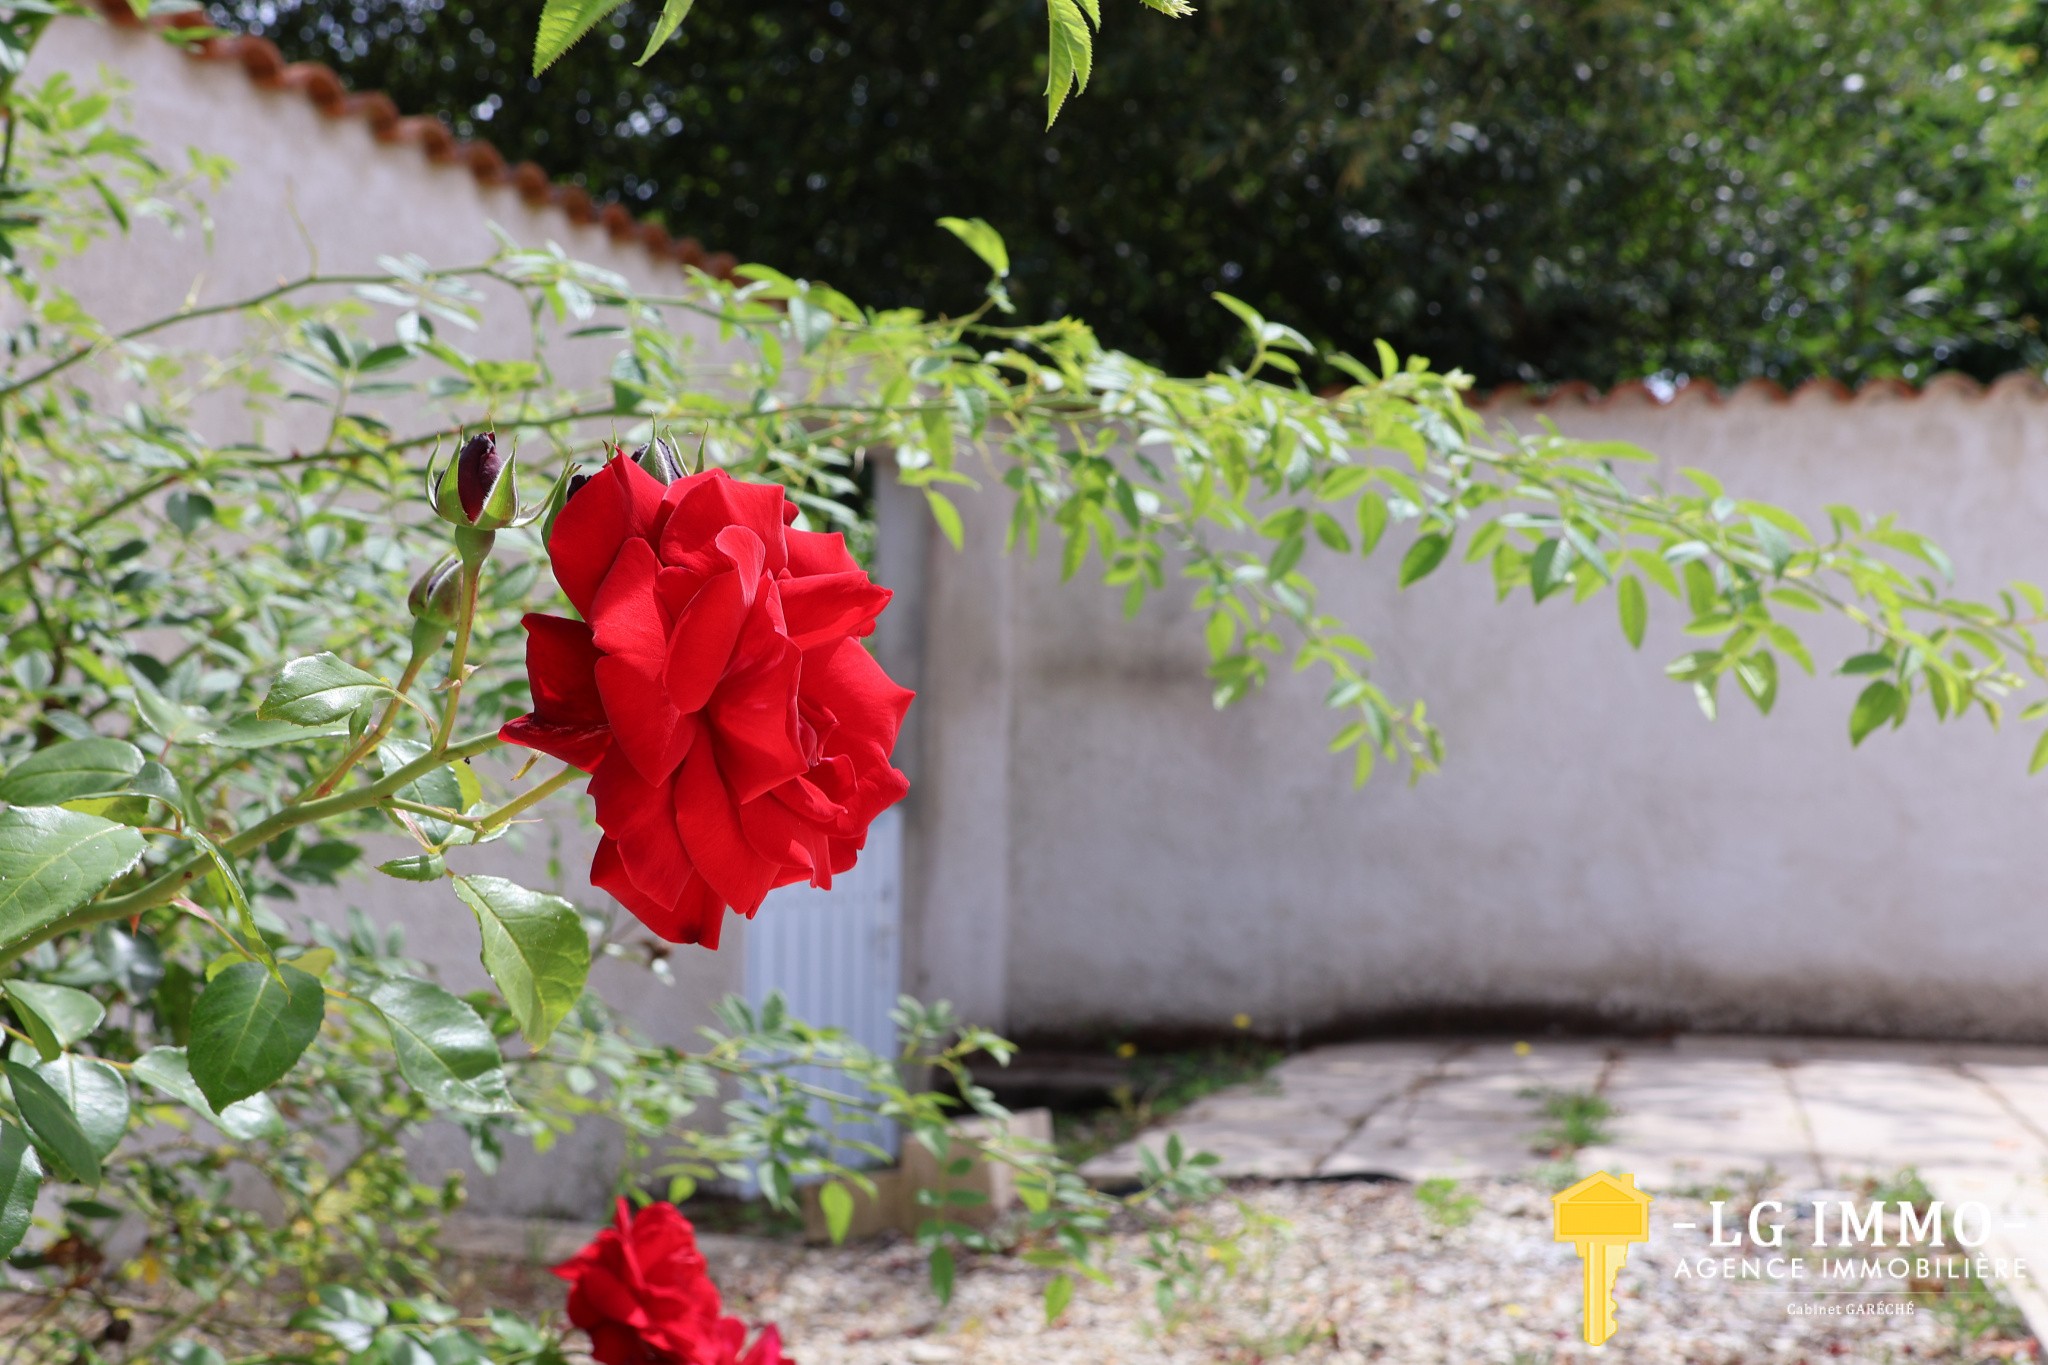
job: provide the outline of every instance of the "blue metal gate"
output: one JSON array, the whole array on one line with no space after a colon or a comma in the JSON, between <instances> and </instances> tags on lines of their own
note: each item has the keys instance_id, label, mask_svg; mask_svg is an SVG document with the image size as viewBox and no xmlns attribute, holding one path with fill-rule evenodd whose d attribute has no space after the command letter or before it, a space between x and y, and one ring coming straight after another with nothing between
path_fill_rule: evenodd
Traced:
<instances>
[{"instance_id":1,"label":"blue metal gate","mask_svg":"<svg viewBox=\"0 0 2048 1365\"><path fill-rule=\"evenodd\" d=\"M799 884L773 891L744 931L743 993L757 1007L772 992L781 991L793 1016L810 1024L840 1028L869 1050L892 1056L898 1044L890 1017L901 986L902 821L900 808L887 811L874 822L859 862L827 891ZM893 1123L842 1124L839 1131L896 1154L898 1137ZM803 1068L796 1073L820 1085L839 1087L837 1071Z\"/></svg>"}]
</instances>

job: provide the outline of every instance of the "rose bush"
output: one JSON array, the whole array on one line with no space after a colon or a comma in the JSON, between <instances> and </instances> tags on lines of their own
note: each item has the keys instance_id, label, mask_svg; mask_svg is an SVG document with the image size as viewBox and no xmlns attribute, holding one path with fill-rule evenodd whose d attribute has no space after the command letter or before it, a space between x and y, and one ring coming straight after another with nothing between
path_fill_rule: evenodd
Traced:
<instances>
[{"instance_id":1,"label":"rose bush","mask_svg":"<svg viewBox=\"0 0 2048 1365\"><path fill-rule=\"evenodd\" d=\"M570 1283L566 1309L571 1322L589 1335L592 1355L602 1365L785 1365L778 1330L767 1324L746 1350L747 1324L726 1314L689 1221L672 1203L651 1203L632 1213L621 1198L614 1223L575 1256L554 1268L554 1273Z\"/></svg>"},{"instance_id":2,"label":"rose bush","mask_svg":"<svg viewBox=\"0 0 2048 1365\"><path fill-rule=\"evenodd\" d=\"M665 940L717 947L725 908L751 918L770 889L801 880L823 888L852 865L873 820L909 788L889 758L912 694L892 682L861 644L890 598L848 554L843 535L795 529L798 510L779 485L745 482L714 468L664 484L641 465L650 458L667 472L667 451L653 443L636 460L619 453L571 491L547 538L553 575L582 620L533 613L524 619L533 710L502 727L504 740L550 754L592 774L589 788L603 832L590 877Z\"/></svg>"}]
</instances>

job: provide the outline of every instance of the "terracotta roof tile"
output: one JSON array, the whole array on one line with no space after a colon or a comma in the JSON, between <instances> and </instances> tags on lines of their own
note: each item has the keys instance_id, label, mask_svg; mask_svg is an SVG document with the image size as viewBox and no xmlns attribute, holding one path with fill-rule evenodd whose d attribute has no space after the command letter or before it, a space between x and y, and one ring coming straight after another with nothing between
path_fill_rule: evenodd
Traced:
<instances>
[{"instance_id":1,"label":"terracotta roof tile","mask_svg":"<svg viewBox=\"0 0 2048 1365\"><path fill-rule=\"evenodd\" d=\"M1473 406L1481 408L1516 406L1545 411L1569 405L1600 407L1644 401L1666 406L1690 403L1721 404L1744 401L1771 403L1806 402L1860 403L1913 401L1930 395L1966 399L2013 396L2048 397L2048 381L2033 371L2013 371L1987 385L1955 371L1936 374L1918 387L1903 379L1892 377L1866 379L1853 390L1833 377L1817 376L1805 380L1789 393L1774 380L1754 377L1726 390L1707 380L1694 380L1662 396L1644 380L1625 381L1604 393L1584 381L1564 381L1540 393L1518 383L1473 395Z\"/></svg>"},{"instance_id":2,"label":"terracotta roof tile","mask_svg":"<svg viewBox=\"0 0 2048 1365\"><path fill-rule=\"evenodd\" d=\"M441 118L425 115L406 116L384 92L351 92L338 74L320 62L287 62L275 44L262 37L239 35L203 39L184 48L192 59L218 63L236 62L258 88L301 95L328 117L362 119L379 143L416 146L434 164L464 167L482 186L510 185L529 206L558 206L575 225L601 225L616 242L638 238L650 255L664 261L697 268L722 279L733 276L737 260L730 252L706 252L694 238L673 239L659 224L641 222L617 202L600 205L582 185L554 183L545 170L529 160L510 167L502 153L487 141L461 140ZM100 11L114 25L132 28L140 24L126 0L97 0ZM204 27L205 16L195 10L148 21L151 27Z\"/></svg>"}]
</instances>

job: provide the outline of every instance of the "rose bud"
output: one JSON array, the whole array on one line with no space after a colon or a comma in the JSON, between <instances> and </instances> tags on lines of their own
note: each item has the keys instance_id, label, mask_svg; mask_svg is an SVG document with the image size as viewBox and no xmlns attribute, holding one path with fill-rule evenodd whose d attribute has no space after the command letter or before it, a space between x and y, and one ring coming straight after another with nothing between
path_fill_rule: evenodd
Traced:
<instances>
[{"instance_id":1,"label":"rose bud","mask_svg":"<svg viewBox=\"0 0 2048 1365\"><path fill-rule=\"evenodd\" d=\"M513 458L498 451L494 433L482 432L467 440L450 466L441 474L435 496L435 510L447 521L492 532L510 524L518 513Z\"/></svg>"},{"instance_id":2,"label":"rose bud","mask_svg":"<svg viewBox=\"0 0 2048 1365\"><path fill-rule=\"evenodd\" d=\"M451 554L439 559L420 575L409 592L408 607L413 617L424 622L451 628L455 624L460 608L461 572L458 558Z\"/></svg>"},{"instance_id":3,"label":"rose bud","mask_svg":"<svg viewBox=\"0 0 2048 1365\"><path fill-rule=\"evenodd\" d=\"M650 444L641 446L633 452L633 459L639 466L664 486L672 484L685 476L687 472L678 453L670 442L657 436Z\"/></svg>"}]
</instances>

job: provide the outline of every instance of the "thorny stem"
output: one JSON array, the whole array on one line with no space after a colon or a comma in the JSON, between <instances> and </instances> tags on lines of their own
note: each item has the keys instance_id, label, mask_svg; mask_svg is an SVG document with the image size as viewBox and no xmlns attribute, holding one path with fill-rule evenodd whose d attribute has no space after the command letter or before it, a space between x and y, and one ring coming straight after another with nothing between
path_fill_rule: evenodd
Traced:
<instances>
[{"instance_id":1,"label":"thorny stem","mask_svg":"<svg viewBox=\"0 0 2048 1365\"><path fill-rule=\"evenodd\" d=\"M447 699L434 742L436 749L446 744L459 713L461 692L467 669L467 656L471 639L481 571L481 561L472 562L466 556L461 566L462 605L458 620L446 687Z\"/></svg>"},{"instance_id":2,"label":"thorny stem","mask_svg":"<svg viewBox=\"0 0 2048 1365\"><path fill-rule=\"evenodd\" d=\"M510 802L486 814L479 823L480 830L487 832L510 821L514 817L585 774L573 765L566 765L559 773L532 788Z\"/></svg>"},{"instance_id":3,"label":"thorny stem","mask_svg":"<svg viewBox=\"0 0 2048 1365\"><path fill-rule=\"evenodd\" d=\"M395 694L376 723L364 736L308 794L316 798L328 794L352 768L381 743L392 727L408 693L427 662L438 649L438 640L430 648L415 644L406 666L396 686Z\"/></svg>"},{"instance_id":4,"label":"thorny stem","mask_svg":"<svg viewBox=\"0 0 2048 1365\"><path fill-rule=\"evenodd\" d=\"M469 816L449 809L393 796L386 798L381 804L386 807L411 813L450 823L481 830L484 826L481 818Z\"/></svg>"}]
</instances>

